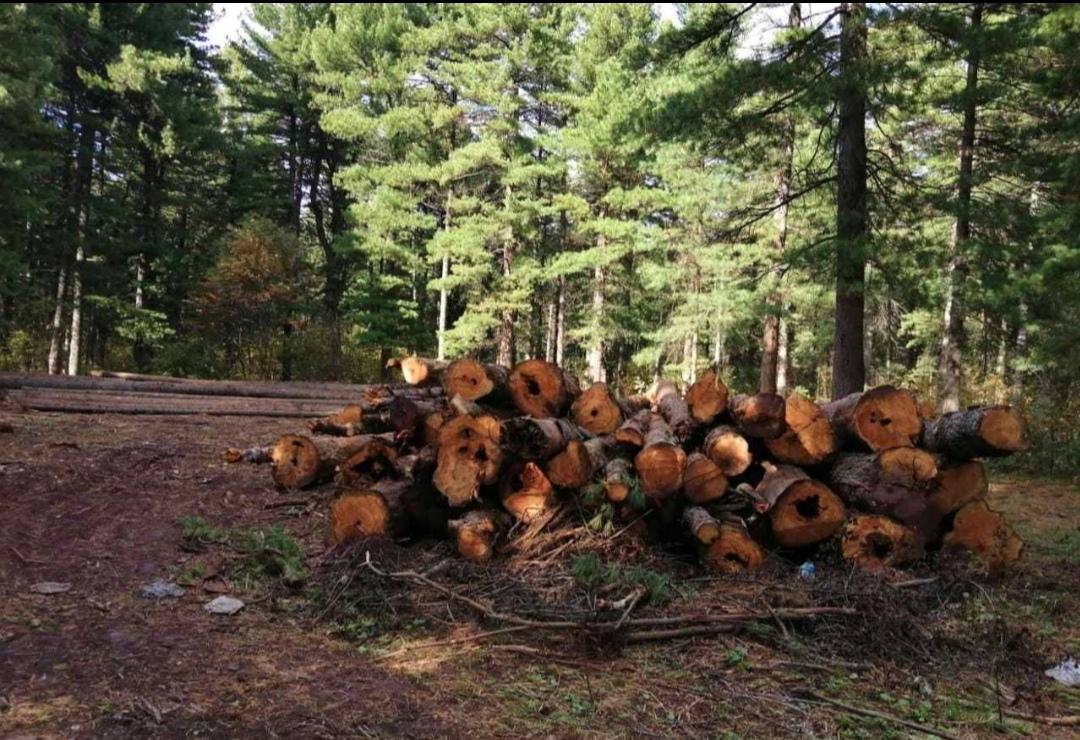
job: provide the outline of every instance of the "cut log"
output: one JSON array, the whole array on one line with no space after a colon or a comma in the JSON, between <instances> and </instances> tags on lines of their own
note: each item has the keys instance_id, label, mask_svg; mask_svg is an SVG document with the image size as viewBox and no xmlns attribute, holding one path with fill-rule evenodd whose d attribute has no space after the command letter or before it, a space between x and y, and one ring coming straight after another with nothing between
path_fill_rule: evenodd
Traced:
<instances>
[{"instance_id":1,"label":"cut log","mask_svg":"<svg viewBox=\"0 0 1080 740\"><path fill-rule=\"evenodd\" d=\"M681 443L686 442L693 433L697 425L691 414L687 402L679 393L675 384L668 380L660 380L651 389L649 395L656 409L666 421L676 439Z\"/></svg>"},{"instance_id":2,"label":"cut log","mask_svg":"<svg viewBox=\"0 0 1080 740\"><path fill-rule=\"evenodd\" d=\"M785 430L779 437L764 441L771 455L779 462L804 466L812 466L821 463L838 449L837 439L831 424L825 414L817 404L797 393L792 393L785 399Z\"/></svg>"},{"instance_id":3,"label":"cut log","mask_svg":"<svg viewBox=\"0 0 1080 740\"><path fill-rule=\"evenodd\" d=\"M42 390L26 389L7 392L7 398L14 404L25 409L51 412L136 415L193 415L293 418L311 418L333 413L341 407L341 400L204 396L124 391L117 393L56 389Z\"/></svg>"},{"instance_id":4,"label":"cut log","mask_svg":"<svg viewBox=\"0 0 1080 740\"><path fill-rule=\"evenodd\" d=\"M688 389L685 398L693 418L701 424L711 424L722 414L727 410L729 390L717 372L708 371Z\"/></svg>"},{"instance_id":5,"label":"cut log","mask_svg":"<svg viewBox=\"0 0 1080 740\"><path fill-rule=\"evenodd\" d=\"M388 364L395 364L400 368L404 382L410 385L417 386L435 384L440 381L441 375L448 365L447 361L410 356Z\"/></svg>"},{"instance_id":6,"label":"cut log","mask_svg":"<svg viewBox=\"0 0 1080 740\"><path fill-rule=\"evenodd\" d=\"M617 442L633 448L641 448L644 444L645 434L653 415L649 409L643 409L636 412L624 421L622 425L616 430L614 437Z\"/></svg>"},{"instance_id":7,"label":"cut log","mask_svg":"<svg viewBox=\"0 0 1080 740\"><path fill-rule=\"evenodd\" d=\"M780 436L785 428L785 401L780 395L768 393L759 393L754 395L735 395L730 402L730 414L737 427L745 436L764 439L773 439Z\"/></svg>"},{"instance_id":8,"label":"cut log","mask_svg":"<svg viewBox=\"0 0 1080 740\"><path fill-rule=\"evenodd\" d=\"M613 458L606 464L605 471L604 489L607 499L614 503L620 503L627 500L634 480L632 463L624 458Z\"/></svg>"},{"instance_id":9,"label":"cut log","mask_svg":"<svg viewBox=\"0 0 1080 740\"><path fill-rule=\"evenodd\" d=\"M395 479L400 477L397 462L398 452L384 436L368 436L364 442L337 465L336 481L342 486L350 488L366 488L386 479Z\"/></svg>"},{"instance_id":10,"label":"cut log","mask_svg":"<svg viewBox=\"0 0 1080 740\"><path fill-rule=\"evenodd\" d=\"M444 495L451 506L462 506L479 497L480 487L496 483L503 457L501 445L502 428L498 420L486 415L461 415L447 422L441 429L436 471L434 478L436 487Z\"/></svg>"},{"instance_id":11,"label":"cut log","mask_svg":"<svg viewBox=\"0 0 1080 740\"><path fill-rule=\"evenodd\" d=\"M681 489L686 461L686 454L678 443L666 421L658 414L652 414L644 439L644 445L634 458L634 466L646 497L654 501L661 501Z\"/></svg>"},{"instance_id":12,"label":"cut log","mask_svg":"<svg viewBox=\"0 0 1080 740\"><path fill-rule=\"evenodd\" d=\"M428 416L438 410L438 404L433 401L424 401L405 396L396 396L379 411L374 414L369 414L368 418L373 424L384 429L403 434L409 434L420 427Z\"/></svg>"},{"instance_id":13,"label":"cut log","mask_svg":"<svg viewBox=\"0 0 1080 740\"><path fill-rule=\"evenodd\" d=\"M500 499L504 509L516 519L527 523L535 520L550 509L554 500L554 489L547 477L538 465L532 462L520 462L508 467L502 476L499 487Z\"/></svg>"},{"instance_id":14,"label":"cut log","mask_svg":"<svg viewBox=\"0 0 1080 740\"><path fill-rule=\"evenodd\" d=\"M968 550L981 559L991 573L998 573L1021 558L1024 543L1007 523L1001 514L990 509L985 501L975 501L964 506L956 514L952 521L951 528L944 537L945 547L960 547Z\"/></svg>"},{"instance_id":15,"label":"cut log","mask_svg":"<svg viewBox=\"0 0 1080 740\"><path fill-rule=\"evenodd\" d=\"M490 403L505 403L509 401L508 384L510 370L499 365L482 363L476 360L460 359L451 363L442 374L442 381L447 397L459 396L472 401L484 400Z\"/></svg>"},{"instance_id":16,"label":"cut log","mask_svg":"<svg viewBox=\"0 0 1080 740\"><path fill-rule=\"evenodd\" d=\"M405 501L412 486L411 480L383 480L373 486L365 488L343 488L331 502L329 516L329 539L332 544L340 544L357 539L372 536L395 535L406 531L408 526L408 507Z\"/></svg>"},{"instance_id":17,"label":"cut log","mask_svg":"<svg viewBox=\"0 0 1080 740\"><path fill-rule=\"evenodd\" d=\"M759 510L768 512L773 537L781 547L800 548L821 542L833 536L844 523L846 514L845 508L840 498L823 484L810 478L804 471L794 466L765 463L766 473L754 491L754 495L759 501Z\"/></svg>"},{"instance_id":18,"label":"cut log","mask_svg":"<svg viewBox=\"0 0 1080 740\"><path fill-rule=\"evenodd\" d=\"M545 461L562 451L572 440L582 440L584 436L576 425L565 419L518 417L504 422L507 448L524 461Z\"/></svg>"},{"instance_id":19,"label":"cut log","mask_svg":"<svg viewBox=\"0 0 1080 740\"><path fill-rule=\"evenodd\" d=\"M939 466L938 474L934 479L931 492L927 500L927 505L941 516L957 511L968 503L985 499L989 489L989 483L983 463L973 460L945 467Z\"/></svg>"},{"instance_id":20,"label":"cut log","mask_svg":"<svg viewBox=\"0 0 1080 740\"><path fill-rule=\"evenodd\" d=\"M864 570L875 571L908 563L918 558L920 554L914 530L886 516L864 514L851 517L844 528L841 541L842 556Z\"/></svg>"},{"instance_id":21,"label":"cut log","mask_svg":"<svg viewBox=\"0 0 1080 740\"><path fill-rule=\"evenodd\" d=\"M704 554L704 561L711 570L727 574L739 574L749 572L761 566L765 559L765 553L761 546L752 538L743 523L725 522L721 523L719 536L708 546Z\"/></svg>"},{"instance_id":22,"label":"cut log","mask_svg":"<svg viewBox=\"0 0 1080 740\"><path fill-rule=\"evenodd\" d=\"M927 503L937 472L935 457L924 451L909 447L898 447L875 453L842 453L835 457L828 469L826 480L831 488L849 505L867 513L885 515L911 526L923 528Z\"/></svg>"},{"instance_id":23,"label":"cut log","mask_svg":"<svg viewBox=\"0 0 1080 740\"><path fill-rule=\"evenodd\" d=\"M728 481L720 467L702 453L694 452L689 455L685 468L683 488L687 499L694 504L704 504L722 497L726 494L728 487Z\"/></svg>"},{"instance_id":24,"label":"cut log","mask_svg":"<svg viewBox=\"0 0 1080 740\"><path fill-rule=\"evenodd\" d=\"M420 436L424 445L437 445L439 441L441 429L451 414L442 410L437 410L425 416L421 426Z\"/></svg>"},{"instance_id":25,"label":"cut log","mask_svg":"<svg viewBox=\"0 0 1080 740\"><path fill-rule=\"evenodd\" d=\"M598 382L593 384L575 399L571 407L571 417L578 426L595 435L611 434L617 430L622 423L624 418L623 410L619 403L611 393L606 384Z\"/></svg>"},{"instance_id":26,"label":"cut log","mask_svg":"<svg viewBox=\"0 0 1080 740\"><path fill-rule=\"evenodd\" d=\"M305 488L310 485L327 481L333 477L337 467L355 453L371 442L373 438L381 438L384 442L392 441L392 437L379 435L363 435L355 437L312 437L291 434L282 436L275 444L272 453L272 478L279 487L291 489Z\"/></svg>"},{"instance_id":27,"label":"cut log","mask_svg":"<svg viewBox=\"0 0 1080 740\"><path fill-rule=\"evenodd\" d=\"M274 445L267 445L263 446L258 446L245 449L235 448L229 448L223 452L221 457L224 462L232 464L241 462L253 464L267 464L273 462Z\"/></svg>"},{"instance_id":28,"label":"cut log","mask_svg":"<svg viewBox=\"0 0 1080 740\"><path fill-rule=\"evenodd\" d=\"M510 516L502 512L493 510L479 510L466 513L463 517L449 522L449 528L455 537L459 554L467 560L474 562L485 562L491 559L497 546L505 536L511 524Z\"/></svg>"},{"instance_id":29,"label":"cut log","mask_svg":"<svg viewBox=\"0 0 1080 740\"><path fill-rule=\"evenodd\" d=\"M720 522L713 518L704 508L697 506L686 507L683 516L683 521L695 540L702 545L710 545L720 536L721 528Z\"/></svg>"},{"instance_id":30,"label":"cut log","mask_svg":"<svg viewBox=\"0 0 1080 740\"><path fill-rule=\"evenodd\" d=\"M949 413L925 425L923 443L926 449L942 454L953 460L965 460L973 458L1005 456L1026 449L1024 426L1018 414L1009 406L991 406Z\"/></svg>"},{"instance_id":31,"label":"cut log","mask_svg":"<svg viewBox=\"0 0 1080 740\"><path fill-rule=\"evenodd\" d=\"M711 430L706 437L702 447L704 454L717 465L724 474L730 478L740 475L747 470L753 461L753 457L747 440L738 430L731 426L721 425Z\"/></svg>"},{"instance_id":32,"label":"cut log","mask_svg":"<svg viewBox=\"0 0 1080 740\"><path fill-rule=\"evenodd\" d=\"M850 441L862 448L877 451L895 447L914 446L920 435L922 426L917 403L913 395L907 391L888 386L880 386L862 393L855 393L825 405L823 410L840 438L841 442Z\"/></svg>"},{"instance_id":33,"label":"cut log","mask_svg":"<svg viewBox=\"0 0 1080 740\"><path fill-rule=\"evenodd\" d=\"M574 489L582 488L592 481L594 475L606 466L608 459L608 448L614 443L610 437L595 437L585 441L571 440L563 451L551 458L544 467L550 482L559 487Z\"/></svg>"},{"instance_id":34,"label":"cut log","mask_svg":"<svg viewBox=\"0 0 1080 740\"><path fill-rule=\"evenodd\" d=\"M508 384L511 398L514 404L521 413L537 418L557 417L564 414L579 391L576 381L555 364L537 359L532 359L517 363L510 374Z\"/></svg>"},{"instance_id":35,"label":"cut log","mask_svg":"<svg viewBox=\"0 0 1080 740\"><path fill-rule=\"evenodd\" d=\"M313 419L308 422L308 429L314 433L320 433L338 436L355 436L362 433L363 410L359 404L349 404L336 413L320 419Z\"/></svg>"}]
</instances>

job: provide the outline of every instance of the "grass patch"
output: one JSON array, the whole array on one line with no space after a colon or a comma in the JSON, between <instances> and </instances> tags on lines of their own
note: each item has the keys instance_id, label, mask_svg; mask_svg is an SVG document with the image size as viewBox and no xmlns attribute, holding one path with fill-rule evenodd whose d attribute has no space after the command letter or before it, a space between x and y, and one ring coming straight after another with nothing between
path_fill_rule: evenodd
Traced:
<instances>
[{"instance_id":1,"label":"grass patch","mask_svg":"<svg viewBox=\"0 0 1080 740\"><path fill-rule=\"evenodd\" d=\"M290 586L299 586L307 579L308 573L303 558L303 551L293 537L276 525L265 530L257 529L226 528L210 524L200 517L184 517L180 521L184 538L188 544L200 547L220 545L246 554L241 569L248 575L256 578L277 579Z\"/></svg>"},{"instance_id":2,"label":"grass patch","mask_svg":"<svg viewBox=\"0 0 1080 740\"><path fill-rule=\"evenodd\" d=\"M644 588L650 602L656 605L663 605L672 601L676 595L676 589L669 576L640 566L624 567L617 564L605 563L594 553L588 553L574 558L571 563L571 573L579 585L593 592L608 587Z\"/></svg>"}]
</instances>

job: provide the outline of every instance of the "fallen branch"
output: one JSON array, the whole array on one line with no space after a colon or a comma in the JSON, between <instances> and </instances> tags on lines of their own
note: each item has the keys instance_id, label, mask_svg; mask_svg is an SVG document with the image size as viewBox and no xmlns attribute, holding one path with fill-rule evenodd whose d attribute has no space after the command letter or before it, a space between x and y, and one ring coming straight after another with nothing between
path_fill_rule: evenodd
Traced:
<instances>
[{"instance_id":1,"label":"fallen branch","mask_svg":"<svg viewBox=\"0 0 1080 740\"><path fill-rule=\"evenodd\" d=\"M1080 725L1080 715L1062 716L1050 716L1038 715L1012 710L1004 709L1003 713L1009 717L1047 725L1058 726L1076 726Z\"/></svg>"},{"instance_id":2,"label":"fallen branch","mask_svg":"<svg viewBox=\"0 0 1080 740\"><path fill-rule=\"evenodd\" d=\"M826 697L820 695L808 690L802 690L800 698L808 698L814 701L834 706L851 713L883 720L930 735L951 740L959 740L958 736L945 732L929 726L907 720L879 711L859 707Z\"/></svg>"}]
</instances>

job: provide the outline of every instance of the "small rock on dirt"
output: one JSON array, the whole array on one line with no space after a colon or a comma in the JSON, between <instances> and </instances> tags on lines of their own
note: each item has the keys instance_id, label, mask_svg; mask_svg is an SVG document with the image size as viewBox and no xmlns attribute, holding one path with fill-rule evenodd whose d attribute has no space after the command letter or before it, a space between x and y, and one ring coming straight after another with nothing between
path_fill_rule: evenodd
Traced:
<instances>
[{"instance_id":1,"label":"small rock on dirt","mask_svg":"<svg viewBox=\"0 0 1080 740\"><path fill-rule=\"evenodd\" d=\"M211 614L230 615L235 614L244 607L244 602L238 599L224 595L218 597L207 603L203 608Z\"/></svg>"},{"instance_id":2,"label":"small rock on dirt","mask_svg":"<svg viewBox=\"0 0 1080 740\"><path fill-rule=\"evenodd\" d=\"M70 591L72 587L72 583L44 581L35 584L31 587L34 592L47 595L63 593Z\"/></svg>"},{"instance_id":3,"label":"small rock on dirt","mask_svg":"<svg viewBox=\"0 0 1080 740\"><path fill-rule=\"evenodd\" d=\"M142 598L153 599L179 598L185 595L186 591L181 587L175 583L159 579L144 585L140 589L139 594Z\"/></svg>"}]
</instances>

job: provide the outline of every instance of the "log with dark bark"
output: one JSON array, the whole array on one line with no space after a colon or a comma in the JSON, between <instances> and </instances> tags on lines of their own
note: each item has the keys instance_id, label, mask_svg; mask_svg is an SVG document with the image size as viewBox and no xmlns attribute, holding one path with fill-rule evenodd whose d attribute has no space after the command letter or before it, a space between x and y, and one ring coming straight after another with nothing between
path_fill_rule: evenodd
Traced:
<instances>
[{"instance_id":1,"label":"log with dark bark","mask_svg":"<svg viewBox=\"0 0 1080 740\"><path fill-rule=\"evenodd\" d=\"M632 462L628 459L619 457L609 460L604 470L604 488L607 499L614 503L620 503L626 501L629 495L634 479Z\"/></svg>"},{"instance_id":2,"label":"log with dark bark","mask_svg":"<svg viewBox=\"0 0 1080 740\"><path fill-rule=\"evenodd\" d=\"M312 433L330 434L336 436L354 436L363 433L363 408L358 404L349 404L336 413L320 419L313 419L308 422L308 428Z\"/></svg>"},{"instance_id":3,"label":"log with dark bark","mask_svg":"<svg viewBox=\"0 0 1080 740\"><path fill-rule=\"evenodd\" d=\"M354 453L362 449L376 438L391 444L393 438L388 435L364 435L353 437L314 437L289 434L277 439L272 452L272 479L281 488L296 489L331 480L339 464L344 462Z\"/></svg>"},{"instance_id":4,"label":"log with dark bark","mask_svg":"<svg viewBox=\"0 0 1080 740\"><path fill-rule=\"evenodd\" d=\"M693 433L697 425L691 414L687 402L679 393L674 383L668 380L661 380L654 384L648 395L653 403L656 410L663 416L675 437L681 443L685 443Z\"/></svg>"},{"instance_id":5,"label":"log with dark bark","mask_svg":"<svg viewBox=\"0 0 1080 740\"><path fill-rule=\"evenodd\" d=\"M686 499L695 504L704 504L722 497L727 493L728 481L722 470L711 460L699 451L690 454L687 460L684 476L683 488Z\"/></svg>"},{"instance_id":6,"label":"log with dark bark","mask_svg":"<svg viewBox=\"0 0 1080 740\"><path fill-rule=\"evenodd\" d=\"M846 511L843 503L839 497L823 484L810 478L802 469L789 465L774 465L765 462L766 473L754 491L759 510L768 512L771 529L774 538L781 547L799 548L818 543L830 538L838 531L845 521Z\"/></svg>"},{"instance_id":7,"label":"log with dark bark","mask_svg":"<svg viewBox=\"0 0 1080 740\"><path fill-rule=\"evenodd\" d=\"M193 415L293 418L302 419L330 414L340 409L343 401L338 399L302 399L201 396L125 391L119 393L57 389L40 390L25 389L8 391L7 399L17 406L30 410L71 413L143 415Z\"/></svg>"},{"instance_id":8,"label":"log with dark bark","mask_svg":"<svg viewBox=\"0 0 1080 740\"><path fill-rule=\"evenodd\" d=\"M981 559L991 573L996 574L1021 558L1024 545L1023 541L1006 522L1001 514L990 509L985 501L974 501L963 506L952 520L950 530L945 534L944 541L945 547L962 548L968 550Z\"/></svg>"},{"instance_id":9,"label":"log with dark bark","mask_svg":"<svg viewBox=\"0 0 1080 740\"><path fill-rule=\"evenodd\" d=\"M922 450L908 447L898 447L875 453L841 453L829 464L826 480L831 488L849 505L867 513L885 515L910 526L923 528L928 499L938 472L934 456Z\"/></svg>"},{"instance_id":10,"label":"log with dark bark","mask_svg":"<svg viewBox=\"0 0 1080 740\"><path fill-rule=\"evenodd\" d=\"M720 524L719 535L704 551L703 559L707 567L717 572L729 574L740 574L754 570L762 565L765 559L765 551L751 536L742 522L725 521Z\"/></svg>"},{"instance_id":11,"label":"log with dark bark","mask_svg":"<svg viewBox=\"0 0 1080 740\"><path fill-rule=\"evenodd\" d=\"M958 510L968 503L986 498L989 488L988 478L983 463L974 460L950 465L939 462L938 473L933 482L931 492L927 500L928 507L943 516Z\"/></svg>"},{"instance_id":12,"label":"log with dark bark","mask_svg":"<svg viewBox=\"0 0 1080 740\"><path fill-rule=\"evenodd\" d=\"M634 460L634 466L646 497L659 502L677 492L682 485L687 455L678 443L666 421L658 414L652 414L644 438L644 443Z\"/></svg>"},{"instance_id":13,"label":"log with dark bark","mask_svg":"<svg viewBox=\"0 0 1080 740\"><path fill-rule=\"evenodd\" d=\"M511 451L521 459L529 461L544 461L564 450L570 441L585 439L583 435L576 425L565 419L518 417L504 422L507 449Z\"/></svg>"},{"instance_id":14,"label":"log with dark bark","mask_svg":"<svg viewBox=\"0 0 1080 740\"><path fill-rule=\"evenodd\" d=\"M608 461L609 451L614 443L611 437L595 437L584 441L571 439L564 450L552 457L545 465L545 470L551 483L562 488L578 489L586 486L600 470L604 469Z\"/></svg>"},{"instance_id":15,"label":"log with dark bark","mask_svg":"<svg viewBox=\"0 0 1080 740\"><path fill-rule=\"evenodd\" d=\"M492 558L498 545L504 538L511 525L511 517L504 512L493 510L478 510L468 512L463 516L448 523L449 530L455 536L458 552L464 558L473 562L486 562Z\"/></svg>"},{"instance_id":16,"label":"log with dark bark","mask_svg":"<svg viewBox=\"0 0 1080 740\"><path fill-rule=\"evenodd\" d=\"M743 434L749 437L765 439L775 439L783 434L785 427L785 401L780 395L768 393L760 393L753 395L735 395L730 402L730 413L735 424Z\"/></svg>"},{"instance_id":17,"label":"log with dark bark","mask_svg":"<svg viewBox=\"0 0 1080 740\"><path fill-rule=\"evenodd\" d=\"M573 420L578 426L595 435L611 434L617 430L624 420L623 408L605 383L594 383L577 397L572 404L570 413Z\"/></svg>"},{"instance_id":18,"label":"log with dark bark","mask_svg":"<svg viewBox=\"0 0 1080 740\"><path fill-rule=\"evenodd\" d=\"M558 417L565 413L574 399L580 392L576 380L553 363L535 359L519 362L511 371L508 382L511 399L517 409L523 414L538 418Z\"/></svg>"},{"instance_id":19,"label":"log with dark bark","mask_svg":"<svg viewBox=\"0 0 1080 740\"><path fill-rule=\"evenodd\" d=\"M331 501L329 515L329 540L333 545L371 536L394 536L406 532L409 527L409 507L406 501L414 482L405 479L393 480L386 479L367 487L357 488L347 487L340 489L338 495Z\"/></svg>"},{"instance_id":20,"label":"log with dark bark","mask_svg":"<svg viewBox=\"0 0 1080 740\"><path fill-rule=\"evenodd\" d=\"M886 516L867 514L861 514L850 518L844 527L841 540L841 550L843 557L862 569L874 571L905 564L917 559L921 554L916 535L913 529Z\"/></svg>"},{"instance_id":21,"label":"log with dark bark","mask_svg":"<svg viewBox=\"0 0 1080 740\"><path fill-rule=\"evenodd\" d=\"M508 403L510 399L508 390L509 370L499 365L483 363L468 359L460 359L449 364L442 374L442 383L448 398L459 396L472 401L483 400L487 403L501 404Z\"/></svg>"},{"instance_id":22,"label":"log with dark bark","mask_svg":"<svg viewBox=\"0 0 1080 740\"><path fill-rule=\"evenodd\" d=\"M700 423L705 425L713 423L717 418L726 412L728 403L728 389L717 372L708 371L687 390L685 398L693 418Z\"/></svg>"},{"instance_id":23,"label":"log with dark bark","mask_svg":"<svg viewBox=\"0 0 1080 740\"><path fill-rule=\"evenodd\" d=\"M710 431L706 437L702 446L702 450L706 456L716 464L724 474L730 478L740 475L746 471L754 460L748 441L738 430L731 426L721 425Z\"/></svg>"},{"instance_id":24,"label":"log with dark bark","mask_svg":"<svg viewBox=\"0 0 1080 740\"><path fill-rule=\"evenodd\" d=\"M518 462L505 469L499 481L499 495L503 508L518 520L527 523L533 521L548 511L554 503L554 488L541 468L535 462Z\"/></svg>"},{"instance_id":25,"label":"log with dark bark","mask_svg":"<svg viewBox=\"0 0 1080 740\"><path fill-rule=\"evenodd\" d=\"M388 362L388 366L395 366L400 368L404 382L409 385L418 386L438 384L441 380L441 375L448 365L447 361L412 356L399 359L394 359Z\"/></svg>"},{"instance_id":26,"label":"log with dark bark","mask_svg":"<svg viewBox=\"0 0 1080 740\"><path fill-rule=\"evenodd\" d=\"M706 546L710 545L720 536L721 530L720 523L710 515L706 509L699 506L692 506L685 509L683 515L683 521L693 538L700 544Z\"/></svg>"},{"instance_id":27,"label":"log with dark bark","mask_svg":"<svg viewBox=\"0 0 1080 740\"><path fill-rule=\"evenodd\" d=\"M228 463L233 464L242 462L252 464L268 464L273 462L274 445L264 445L244 449L240 448L229 448L224 451L221 456L222 461Z\"/></svg>"},{"instance_id":28,"label":"log with dark bark","mask_svg":"<svg viewBox=\"0 0 1080 740\"><path fill-rule=\"evenodd\" d=\"M779 462L804 466L813 466L821 463L838 449L837 439L829 420L818 405L797 393L791 393L785 401L785 430L779 437L764 441L771 455Z\"/></svg>"},{"instance_id":29,"label":"log with dark bark","mask_svg":"<svg viewBox=\"0 0 1080 740\"><path fill-rule=\"evenodd\" d=\"M643 409L636 412L624 421L614 434L615 441L632 448L641 448L644 444L645 434L653 415L649 409Z\"/></svg>"},{"instance_id":30,"label":"log with dark bark","mask_svg":"<svg viewBox=\"0 0 1080 740\"><path fill-rule=\"evenodd\" d=\"M888 386L880 386L861 393L853 393L824 406L823 410L832 424L842 443L846 442L871 451L878 451L894 447L914 446L923 430L917 404L913 395L907 391Z\"/></svg>"},{"instance_id":31,"label":"log with dark bark","mask_svg":"<svg viewBox=\"0 0 1080 740\"><path fill-rule=\"evenodd\" d=\"M965 460L973 458L1006 456L1026 449L1024 426L1018 414L1009 406L989 406L948 413L933 421L926 424L923 434L923 443L926 449L942 454L953 460Z\"/></svg>"}]
</instances>

